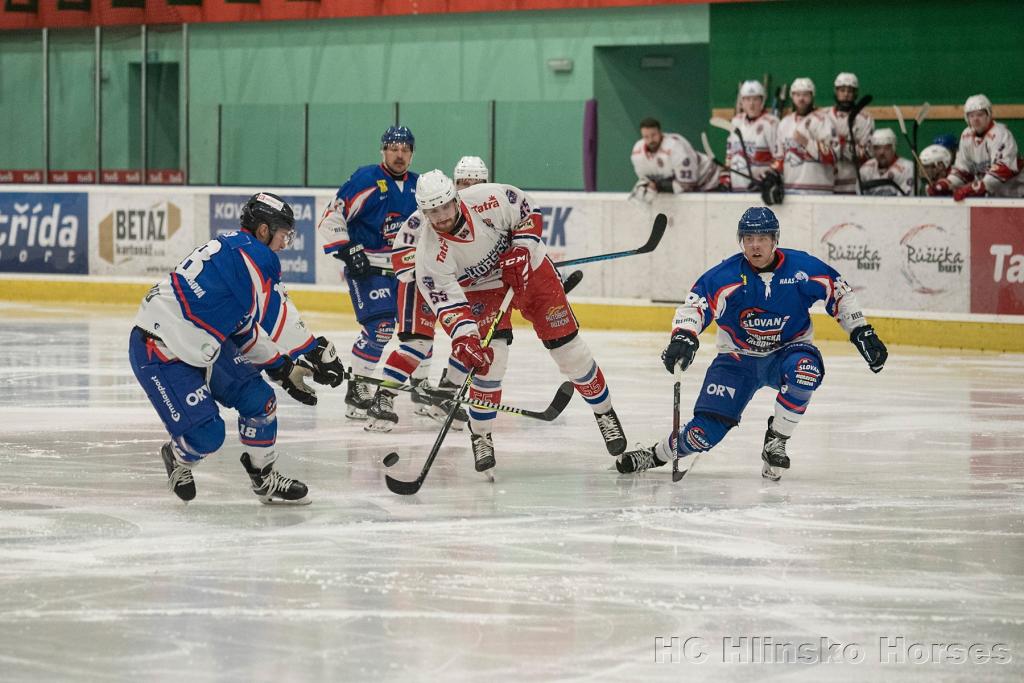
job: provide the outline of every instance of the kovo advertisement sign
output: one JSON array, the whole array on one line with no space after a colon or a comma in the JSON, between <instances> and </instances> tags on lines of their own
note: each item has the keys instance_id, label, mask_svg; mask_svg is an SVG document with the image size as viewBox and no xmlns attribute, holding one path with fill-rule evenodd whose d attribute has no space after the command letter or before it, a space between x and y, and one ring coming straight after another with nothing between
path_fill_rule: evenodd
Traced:
<instances>
[{"instance_id":1,"label":"kovo advertisement sign","mask_svg":"<svg viewBox=\"0 0 1024 683\"><path fill-rule=\"evenodd\" d=\"M823 205L816 207L813 252L838 270L858 294L859 302L866 307L887 310L967 312L969 308L969 236L966 210L953 206L862 206L838 220L831 218L835 208Z\"/></svg>"},{"instance_id":2,"label":"kovo advertisement sign","mask_svg":"<svg viewBox=\"0 0 1024 683\"><path fill-rule=\"evenodd\" d=\"M0 272L88 274L88 195L84 193L33 193L1 192L0 197Z\"/></svg>"},{"instance_id":3,"label":"kovo advertisement sign","mask_svg":"<svg viewBox=\"0 0 1024 683\"><path fill-rule=\"evenodd\" d=\"M286 282L315 284L315 249L316 245L315 230L315 198L311 196L285 196L281 197L294 209L296 236L291 246L278 254L282 267L282 279ZM210 237L214 238L222 233L239 230L242 208L251 195L209 195L209 208Z\"/></svg>"},{"instance_id":4,"label":"kovo advertisement sign","mask_svg":"<svg viewBox=\"0 0 1024 683\"><path fill-rule=\"evenodd\" d=\"M197 244L193 224L194 217L192 195L178 194L171 195L122 193L93 193L90 208L90 223L94 237L92 251L92 273L98 275L143 276L159 278L171 271Z\"/></svg>"}]
</instances>

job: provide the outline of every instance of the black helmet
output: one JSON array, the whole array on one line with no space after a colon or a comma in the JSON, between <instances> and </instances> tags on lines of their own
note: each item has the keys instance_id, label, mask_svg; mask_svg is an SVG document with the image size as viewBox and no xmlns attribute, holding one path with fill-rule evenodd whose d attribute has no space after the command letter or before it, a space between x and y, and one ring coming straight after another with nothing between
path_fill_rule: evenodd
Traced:
<instances>
[{"instance_id":1,"label":"black helmet","mask_svg":"<svg viewBox=\"0 0 1024 683\"><path fill-rule=\"evenodd\" d=\"M260 192L255 194L247 201L242 210L240 222L242 227L253 232L261 224L266 223L273 232L281 228L294 229L294 213L290 205L277 195L267 192Z\"/></svg>"}]
</instances>

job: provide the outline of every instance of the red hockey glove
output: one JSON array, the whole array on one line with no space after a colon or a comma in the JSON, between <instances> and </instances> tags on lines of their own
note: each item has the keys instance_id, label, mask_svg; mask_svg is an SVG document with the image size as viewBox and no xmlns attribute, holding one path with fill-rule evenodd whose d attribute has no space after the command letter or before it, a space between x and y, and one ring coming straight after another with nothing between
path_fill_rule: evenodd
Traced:
<instances>
[{"instance_id":1,"label":"red hockey glove","mask_svg":"<svg viewBox=\"0 0 1024 683\"><path fill-rule=\"evenodd\" d=\"M494 353L492 349L482 347L480 338L475 335L466 335L459 338L452 343L452 357L468 369L475 369L479 375L486 375L494 358Z\"/></svg>"},{"instance_id":2,"label":"red hockey glove","mask_svg":"<svg viewBox=\"0 0 1024 683\"><path fill-rule=\"evenodd\" d=\"M503 282L510 287L518 294L522 293L526 289L531 270L530 263L530 252L526 247L517 246L505 252L499 261L498 265L501 269L501 277Z\"/></svg>"},{"instance_id":3,"label":"red hockey glove","mask_svg":"<svg viewBox=\"0 0 1024 683\"><path fill-rule=\"evenodd\" d=\"M968 185L963 186L957 189L953 194L954 200L959 202L969 197L984 197L987 193L987 189L984 183L980 180L976 180Z\"/></svg>"},{"instance_id":4,"label":"red hockey glove","mask_svg":"<svg viewBox=\"0 0 1024 683\"><path fill-rule=\"evenodd\" d=\"M928 196L944 196L952 193L952 189L949 181L945 178L940 178L940 179L928 185L926 189Z\"/></svg>"}]
</instances>

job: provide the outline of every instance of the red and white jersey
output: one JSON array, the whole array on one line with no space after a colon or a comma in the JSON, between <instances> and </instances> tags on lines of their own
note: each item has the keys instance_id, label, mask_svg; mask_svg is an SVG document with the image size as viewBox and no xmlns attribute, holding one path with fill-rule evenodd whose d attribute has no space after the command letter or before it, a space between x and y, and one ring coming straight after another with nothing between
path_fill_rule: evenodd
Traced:
<instances>
[{"instance_id":1,"label":"red and white jersey","mask_svg":"<svg viewBox=\"0 0 1024 683\"><path fill-rule=\"evenodd\" d=\"M399 281L411 283L415 280L415 254L421 230L433 230L428 226L424 227L426 221L421 211L417 210L404 222L395 237L391 252L391 267Z\"/></svg>"},{"instance_id":2,"label":"red and white jersey","mask_svg":"<svg viewBox=\"0 0 1024 683\"><path fill-rule=\"evenodd\" d=\"M880 169L876 159L870 159L861 166L860 171L863 194L875 196L912 196L914 169L912 162L902 158L897 157L893 163L884 169ZM890 179L896 184L881 184L875 187L867 188L863 184L882 179Z\"/></svg>"},{"instance_id":3,"label":"red and white jersey","mask_svg":"<svg viewBox=\"0 0 1024 683\"><path fill-rule=\"evenodd\" d=\"M967 127L962 133L956 158L948 176L951 187L956 188L978 179L984 181L988 195L1000 197L1024 197L1024 178L1021 178L1021 161L1018 157L1018 148L1012 133L1002 124L993 120L984 135L977 136L971 127Z\"/></svg>"},{"instance_id":4,"label":"red and white jersey","mask_svg":"<svg viewBox=\"0 0 1024 683\"><path fill-rule=\"evenodd\" d=\"M834 147L835 135L833 122L820 110L814 110L803 116L793 112L783 118L778 127L776 148L774 154L774 168L783 176L785 193L802 194L831 194L834 188L836 155ZM796 140L798 131L803 141Z\"/></svg>"},{"instance_id":5,"label":"red and white jersey","mask_svg":"<svg viewBox=\"0 0 1024 683\"><path fill-rule=\"evenodd\" d=\"M534 270L546 259L546 248L541 240L542 220L531 199L516 186L494 183L481 183L459 191L459 210L466 221L454 234L440 235L424 220L415 253L415 275L418 289L434 311L444 330L453 340L460 336L477 333L477 323L464 292L504 287L497 264L502 255L511 248L521 246L531 252L531 266Z\"/></svg>"},{"instance_id":6,"label":"red and white jersey","mask_svg":"<svg viewBox=\"0 0 1024 683\"><path fill-rule=\"evenodd\" d=\"M631 155L631 160L638 179L657 180L672 180L673 192L677 194L687 192L708 190L717 187L717 174L714 162L705 155L696 151L693 147L683 136L673 133L664 133L660 148L654 153L648 152L642 138L634 145Z\"/></svg>"},{"instance_id":7,"label":"red and white jersey","mask_svg":"<svg viewBox=\"0 0 1024 683\"><path fill-rule=\"evenodd\" d=\"M870 138L875 129L874 119L867 113L861 110L853 124L853 144L851 141L848 112L840 111L834 106L823 111L832 123L835 133L833 147L837 155L834 194L857 194L857 167L867 160L867 152L870 148ZM860 146L859 155L856 146Z\"/></svg>"},{"instance_id":8,"label":"red and white jersey","mask_svg":"<svg viewBox=\"0 0 1024 683\"><path fill-rule=\"evenodd\" d=\"M731 132L727 140L725 165L732 169L751 175L756 179L760 179L771 169L777 145L778 119L769 112L765 111L755 119L749 119L742 113L735 116L731 122L734 129L739 129L745 144L741 146L739 139L735 132ZM750 182L747 178L731 173L731 185L734 190L742 191L749 188Z\"/></svg>"}]
</instances>

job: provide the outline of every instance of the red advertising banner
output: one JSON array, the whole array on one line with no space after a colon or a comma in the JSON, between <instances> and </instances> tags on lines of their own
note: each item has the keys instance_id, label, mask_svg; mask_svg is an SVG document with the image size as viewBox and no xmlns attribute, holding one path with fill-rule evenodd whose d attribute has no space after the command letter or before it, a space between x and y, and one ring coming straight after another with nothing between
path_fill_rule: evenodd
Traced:
<instances>
[{"instance_id":1,"label":"red advertising banner","mask_svg":"<svg viewBox=\"0 0 1024 683\"><path fill-rule=\"evenodd\" d=\"M638 7L679 4L697 4L702 0L4 0L0 14L0 29L63 28L126 25L141 25L220 22L247 22L430 14L568 9L593 9L619 7ZM736 2L742 0L709 0L713 2Z\"/></svg>"},{"instance_id":2,"label":"red advertising banner","mask_svg":"<svg viewBox=\"0 0 1024 683\"><path fill-rule=\"evenodd\" d=\"M984 313L1024 315L1024 208L996 207L972 207L970 211L971 257L971 313Z\"/></svg>"}]
</instances>

